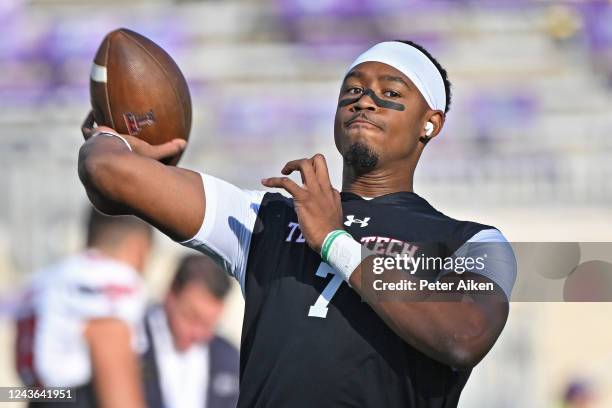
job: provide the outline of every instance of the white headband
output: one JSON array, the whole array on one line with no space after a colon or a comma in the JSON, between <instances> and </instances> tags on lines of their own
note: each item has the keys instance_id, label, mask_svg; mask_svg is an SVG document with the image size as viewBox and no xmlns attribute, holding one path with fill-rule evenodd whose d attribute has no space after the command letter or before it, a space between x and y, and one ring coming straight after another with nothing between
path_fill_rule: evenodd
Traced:
<instances>
[{"instance_id":1,"label":"white headband","mask_svg":"<svg viewBox=\"0 0 612 408\"><path fill-rule=\"evenodd\" d=\"M356 66L362 63L370 61L384 63L395 68L404 74L411 80L421 93L431 109L436 110L445 111L446 103L446 93L444 83L441 74L431 60L422 52L416 48L410 45L396 41L389 41L376 44L358 57L347 70L347 74Z\"/></svg>"}]
</instances>

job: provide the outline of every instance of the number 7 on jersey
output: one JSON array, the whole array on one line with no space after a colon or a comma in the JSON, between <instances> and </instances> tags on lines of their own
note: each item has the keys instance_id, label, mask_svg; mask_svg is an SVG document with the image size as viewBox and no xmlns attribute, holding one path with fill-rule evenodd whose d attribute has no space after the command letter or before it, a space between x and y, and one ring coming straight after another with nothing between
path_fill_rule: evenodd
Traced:
<instances>
[{"instance_id":1,"label":"number 7 on jersey","mask_svg":"<svg viewBox=\"0 0 612 408\"><path fill-rule=\"evenodd\" d=\"M329 303L343 282L342 276L336 274L334 270L327 263L321 262L315 274L320 277L325 278L331 273L332 278L326 286L313 305L309 309L308 316L311 317L326 318Z\"/></svg>"}]
</instances>

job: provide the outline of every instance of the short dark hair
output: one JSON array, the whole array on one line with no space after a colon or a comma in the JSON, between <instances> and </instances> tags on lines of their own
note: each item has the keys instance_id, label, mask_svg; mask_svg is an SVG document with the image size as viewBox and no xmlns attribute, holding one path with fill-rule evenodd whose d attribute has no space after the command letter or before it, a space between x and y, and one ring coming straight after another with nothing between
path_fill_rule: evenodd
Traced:
<instances>
[{"instance_id":1,"label":"short dark hair","mask_svg":"<svg viewBox=\"0 0 612 408\"><path fill-rule=\"evenodd\" d=\"M452 98L451 89L451 82L449 81L447 72L435 58L422 46L418 44L411 41L405 40L394 40L411 46L417 49L427 56L436 67L440 73L442 77L444 84L446 96L445 113L449 111L451 103Z\"/></svg>"},{"instance_id":2,"label":"short dark hair","mask_svg":"<svg viewBox=\"0 0 612 408\"><path fill-rule=\"evenodd\" d=\"M92 207L89 211L87 223L87 236L86 243L88 247L97 246L109 246L118 245L126 234L131 232L138 231L146 234L151 239L153 235L153 230L151 226L145 222L134 216L110 216L104 214Z\"/></svg>"},{"instance_id":3,"label":"short dark hair","mask_svg":"<svg viewBox=\"0 0 612 408\"><path fill-rule=\"evenodd\" d=\"M194 254L182 257L171 285L171 290L175 293L179 293L187 284L196 283L202 285L212 293L217 299L223 299L227 294L230 288L230 280L227 274L209 257L205 255Z\"/></svg>"}]
</instances>

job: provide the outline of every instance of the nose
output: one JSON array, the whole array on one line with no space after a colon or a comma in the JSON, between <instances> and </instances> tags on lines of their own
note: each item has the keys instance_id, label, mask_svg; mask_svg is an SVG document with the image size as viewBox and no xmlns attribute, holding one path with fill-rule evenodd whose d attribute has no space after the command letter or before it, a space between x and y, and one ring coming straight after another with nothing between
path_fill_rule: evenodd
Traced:
<instances>
[{"instance_id":1,"label":"nose","mask_svg":"<svg viewBox=\"0 0 612 408\"><path fill-rule=\"evenodd\" d=\"M375 103L369 90L363 93L360 98L353 105L353 111L369 110L374 111L377 109L377 105Z\"/></svg>"}]
</instances>

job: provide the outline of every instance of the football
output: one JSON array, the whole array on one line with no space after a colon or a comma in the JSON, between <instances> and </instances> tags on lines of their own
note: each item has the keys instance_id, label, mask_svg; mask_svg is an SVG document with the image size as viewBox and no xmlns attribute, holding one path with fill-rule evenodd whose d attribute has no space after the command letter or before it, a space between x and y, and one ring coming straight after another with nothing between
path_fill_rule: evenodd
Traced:
<instances>
[{"instance_id":1,"label":"football","mask_svg":"<svg viewBox=\"0 0 612 408\"><path fill-rule=\"evenodd\" d=\"M90 75L90 88L91 102L95 120L97 124L111 127L120 133L137 137L154 145L161 144L176 138L188 139L191 126L192 113L190 93L185 78L177 65L167 52L151 40L135 32L123 28L110 32L103 40L95 56ZM163 160L165 164L176 165L180 158L180 154Z\"/></svg>"}]
</instances>

